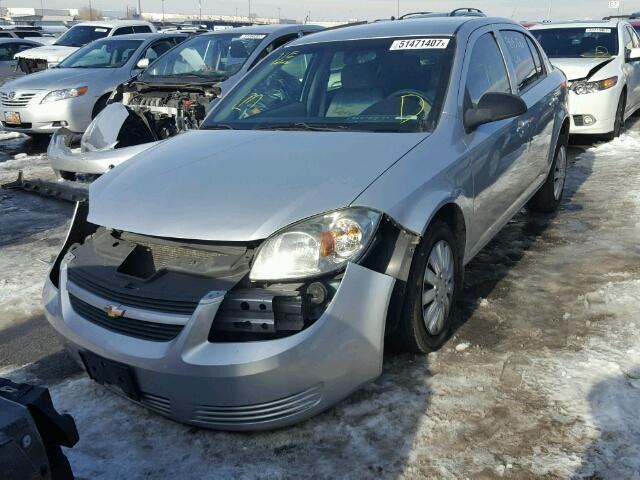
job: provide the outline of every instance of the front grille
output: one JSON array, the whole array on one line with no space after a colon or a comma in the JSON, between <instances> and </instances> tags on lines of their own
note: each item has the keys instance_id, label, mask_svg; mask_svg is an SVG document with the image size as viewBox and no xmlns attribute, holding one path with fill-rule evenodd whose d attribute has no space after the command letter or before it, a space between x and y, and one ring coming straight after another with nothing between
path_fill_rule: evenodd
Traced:
<instances>
[{"instance_id":1,"label":"front grille","mask_svg":"<svg viewBox=\"0 0 640 480\"><path fill-rule=\"evenodd\" d=\"M302 392L274 401L245 406L218 406L196 405L191 421L196 424L213 427L221 427L233 425L247 425L278 421L304 412L318 405L321 400L322 394L321 385L317 385Z\"/></svg>"},{"instance_id":2,"label":"front grille","mask_svg":"<svg viewBox=\"0 0 640 480\"><path fill-rule=\"evenodd\" d=\"M13 97L10 97L9 93L5 92L0 92L0 104L4 107L26 107L29 103L37 94L36 92L21 92L23 93L16 92Z\"/></svg>"},{"instance_id":3,"label":"front grille","mask_svg":"<svg viewBox=\"0 0 640 480\"><path fill-rule=\"evenodd\" d=\"M142 297L133 293L125 293L115 290L106 284L100 284L88 278L77 271L77 269L71 268L68 271L68 279L77 286L94 294L108 301L131 307L134 307L167 313L171 313L187 315L191 315L196 309L198 302L192 301L184 301L151 297L147 296Z\"/></svg>"},{"instance_id":4,"label":"front grille","mask_svg":"<svg viewBox=\"0 0 640 480\"><path fill-rule=\"evenodd\" d=\"M128 336L150 341L165 342L172 340L182 331L184 325L164 324L137 320L125 317L114 318L110 317L102 310L87 303L72 295L69 295L71 305L74 311L88 321L113 332Z\"/></svg>"}]
</instances>

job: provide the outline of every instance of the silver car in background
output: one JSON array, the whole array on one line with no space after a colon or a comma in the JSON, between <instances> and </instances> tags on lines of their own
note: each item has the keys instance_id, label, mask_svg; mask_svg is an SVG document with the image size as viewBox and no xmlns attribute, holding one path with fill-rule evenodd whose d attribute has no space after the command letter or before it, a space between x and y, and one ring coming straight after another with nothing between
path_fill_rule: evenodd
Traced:
<instances>
[{"instance_id":1,"label":"silver car in background","mask_svg":"<svg viewBox=\"0 0 640 480\"><path fill-rule=\"evenodd\" d=\"M186 423L209 428L245 430L281 427L316 414L380 375L385 342L416 353L436 349L449 338L463 279L463 267L524 206L547 213L558 208L564 187L568 130L566 76L552 66L531 34L510 20L461 16L380 22L321 32L293 42L269 55L214 107L201 128L166 141L107 173L91 185L89 202L79 204L67 239L45 283L43 298L47 318L64 339L70 352L94 380L161 414Z\"/></svg>"},{"instance_id":2,"label":"silver car in background","mask_svg":"<svg viewBox=\"0 0 640 480\"><path fill-rule=\"evenodd\" d=\"M5 84L0 89L0 120L4 129L29 134L49 134L63 127L73 132L83 132L92 120L106 104L108 98L116 86L140 72L138 64L142 59L154 59L187 37L181 34L134 34L107 38L95 41L74 53L55 68L21 77Z\"/></svg>"},{"instance_id":3,"label":"silver car in background","mask_svg":"<svg viewBox=\"0 0 640 480\"><path fill-rule=\"evenodd\" d=\"M83 136L79 153L69 149L70 139L61 132L53 136L48 151L48 155L55 170L87 174L101 174L165 139L189 130L197 129L214 103L231 88L262 59L274 50L295 39L323 29L314 25L262 25L243 27L193 37L165 56L152 64L141 75L119 87L107 107L92 122Z\"/></svg>"}]
</instances>

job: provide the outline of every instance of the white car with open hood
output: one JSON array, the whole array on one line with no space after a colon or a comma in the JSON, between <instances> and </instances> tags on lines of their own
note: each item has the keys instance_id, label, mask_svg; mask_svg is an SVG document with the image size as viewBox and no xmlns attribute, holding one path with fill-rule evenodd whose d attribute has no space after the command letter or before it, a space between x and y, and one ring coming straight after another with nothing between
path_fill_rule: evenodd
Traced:
<instances>
[{"instance_id":1,"label":"white car with open hood","mask_svg":"<svg viewBox=\"0 0 640 480\"><path fill-rule=\"evenodd\" d=\"M640 106L640 38L631 25L626 21L614 19L609 21L597 21L542 24L531 28L532 33L540 43L554 65L565 73L569 81L570 92L571 134L605 134L611 139L619 136L624 123Z\"/></svg>"}]
</instances>

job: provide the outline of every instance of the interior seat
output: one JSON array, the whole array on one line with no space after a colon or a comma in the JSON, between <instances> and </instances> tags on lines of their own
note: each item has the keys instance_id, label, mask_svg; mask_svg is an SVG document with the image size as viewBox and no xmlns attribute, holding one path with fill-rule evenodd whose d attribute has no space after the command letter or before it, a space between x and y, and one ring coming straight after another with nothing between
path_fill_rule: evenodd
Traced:
<instances>
[{"instance_id":1,"label":"interior seat","mask_svg":"<svg viewBox=\"0 0 640 480\"><path fill-rule=\"evenodd\" d=\"M333 93L326 113L326 117L349 117L358 115L371 106L383 99L383 93L376 80L375 62L368 62L366 63L358 63L345 65L341 73L341 81L342 87Z\"/></svg>"}]
</instances>

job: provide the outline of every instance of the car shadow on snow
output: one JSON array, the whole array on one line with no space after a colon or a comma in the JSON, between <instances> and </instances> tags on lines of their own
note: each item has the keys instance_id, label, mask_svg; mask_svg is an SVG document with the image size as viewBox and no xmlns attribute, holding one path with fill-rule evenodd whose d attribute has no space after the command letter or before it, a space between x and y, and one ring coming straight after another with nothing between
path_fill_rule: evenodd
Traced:
<instances>
[{"instance_id":1,"label":"car shadow on snow","mask_svg":"<svg viewBox=\"0 0 640 480\"><path fill-rule=\"evenodd\" d=\"M0 162L12 159L16 154L23 153L31 156L46 153L49 143L50 137L45 135L39 135L34 137L25 136L14 138L0 139Z\"/></svg>"},{"instance_id":2,"label":"car shadow on snow","mask_svg":"<svg viewBox=\"0 0 640 480\"><path fill-rule=\"evenodd\" d=\"M581 464L572 476L573 480L584 479L596 480L607 478L637 478L640 467L640 423L638 419L638 405L640 405L640 366L623 370L621 375L610 377L594 385L588 395L592 420L599 437L584 452Z\"/></svg>"},{"instance_id":3,"label":"car shadow on snow","mask_svg":"<svg viewBox=\"0 0 640 480\"><path fill-rule=\"evenodd\" d=\"M460 313L453 327L452 336L465 325L465 336L475 345L490 347L499 343L505 336L502 326L493 317L485 315L479 309L485 299L493 293L502 296L496 290L502 287L501 283L522 260L530 249L544 236L559 217L571 218L574 212L580 212L583 207L576 193L592 173L592 165L596 155L585 148L593 145L578 145L572 141L569 150L569 162L566 182L562 202L558 210L550 214L538 213L525 208L509 221L490 243L481 250L478 254L465 268L465 282L459 305ZM559 228L581 228L568 221Z\"/></svg>"}]
</instances>

